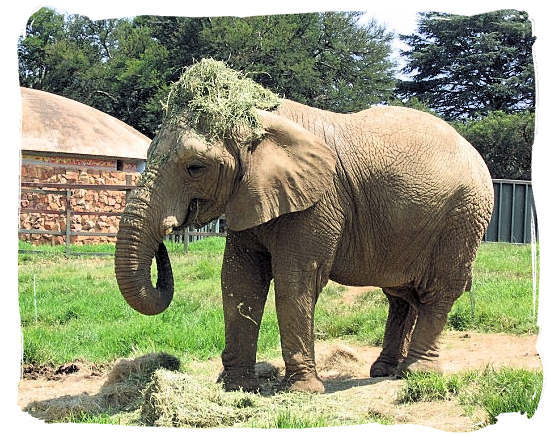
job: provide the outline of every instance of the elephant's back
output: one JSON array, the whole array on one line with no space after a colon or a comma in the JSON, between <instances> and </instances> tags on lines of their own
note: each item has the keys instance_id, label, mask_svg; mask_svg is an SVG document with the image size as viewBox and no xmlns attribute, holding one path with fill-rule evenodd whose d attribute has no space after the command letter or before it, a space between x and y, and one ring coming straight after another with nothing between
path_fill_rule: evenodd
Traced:
<instances>
[{"instance_id":1,"label":"elephant's back","mask_svg":"<svg viewBox=\"0 0 550 436\"><path fill-rule=\"evenodd\" d=\"M431 179L445 178L447 186L453 185L468 186L492 185L490 174L484 161L475 148L458 133L451 125L439 118L428 113L409 108L392 106L378 106L357 113L353 115L363 137L353 144L357 154L367 159L362 165L372 166L386 173L402 173L405 166L412 177Z\"/></svg>"}]
</instances>

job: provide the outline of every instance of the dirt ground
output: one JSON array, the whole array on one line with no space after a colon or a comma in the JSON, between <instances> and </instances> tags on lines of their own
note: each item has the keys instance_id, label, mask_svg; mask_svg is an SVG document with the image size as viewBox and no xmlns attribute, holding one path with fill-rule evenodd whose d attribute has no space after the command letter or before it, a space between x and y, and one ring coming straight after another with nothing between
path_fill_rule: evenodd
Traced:
<instances>
[{"instance_id":1,"label":"dirt ground","mask_svg":"<svg viewBox=\"0 0 550 436\"><path fill-rule=\"evenodd\" d=\"M320 342L316 342L316 356L318 371L325 384L326 395L337 395L350 413L362 413L366 410L388 416L398 423L413 423L449 431L470 431L477 428L480 417L469 417L464 414L462 408L451 401L432 402L428 408L425 403L401 404L396 403L397 396L403 385L403 381L392 378L370 379L369 368L380 352L380 348L347 343L343 341ZM536 336L522 336L448 331L442 336L441 357L442 370L445 374L491 366L496 369L503 366L538 370L543 369L536 348ZM68 396L73 397L97 394L107 379L109 367L99 368L83 362L76 362L56 368L51 367L27 368L19 384L18 404L23 410L30 403ZM197 363L197 372L206 370L215 378L221 368L220 358ZM367 289L352 288L343 296L351 301ZM269 363L282 369L283 365L282 358Z\"/></svg>"}]
</instances>

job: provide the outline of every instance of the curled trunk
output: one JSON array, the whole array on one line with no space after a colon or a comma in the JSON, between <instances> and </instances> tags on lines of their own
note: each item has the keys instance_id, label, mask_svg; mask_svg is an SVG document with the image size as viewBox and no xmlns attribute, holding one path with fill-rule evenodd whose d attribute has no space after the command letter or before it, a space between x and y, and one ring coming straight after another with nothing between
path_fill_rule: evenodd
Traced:
<instances>
[{"instance_id":1,"label":"curled trunk","mask_svg":"<svg viewBox=\"0 0 550 436\"><path fill-rule=\"evenodd\" d=\"M174 287L173 278L170 262L166 248L162 241L158 241L150 235L144 234L136 224L127 224L123 221L128 217L123 216L117 237L115 257L115 273L119 288L127 303L135 310L146 315L154 315L160 313L166 309L172 300ZM156 259L158 275L156 286L151 285L151 268L153 255Z\"/></svg>"}]
</instances>

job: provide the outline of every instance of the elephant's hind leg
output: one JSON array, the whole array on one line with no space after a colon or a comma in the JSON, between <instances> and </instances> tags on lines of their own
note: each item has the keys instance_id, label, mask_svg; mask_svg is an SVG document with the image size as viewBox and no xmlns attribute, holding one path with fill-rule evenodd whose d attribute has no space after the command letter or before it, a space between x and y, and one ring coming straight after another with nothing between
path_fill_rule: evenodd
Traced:
<instances>
[{"instance_id":1,"label":"elephant's hind leg","mask_svg":"<svg viewBox=\"0 0 550 436\"><path fill-rule=\"evenodd\" d=\"M414 303L409 298L405 299L394 295L397 293L387 289L382 289L388 299L389 303L389 309L384 338L382 351L380 355L370 368L370 377L382 377L394 375L397 367L407 354L408 348L416 322L418 313ZM410 295L412 291L408 290L404 292Z\"/></svg>"},{"instance_id":2,"label":"elephant's hind leg","mask_svg":"<svg viewBox=\"0 0 550 436\"><path fill-rule=\"evenodd\" d=\"M434 303L428 304L420 304L418 308L418 315L416 324L413 331L409 346L408 352L404 360L400 362L396 370L395 375L400 376L406 371L440 371L439 358L439 351L440 347L439 338L447 320L447 316L455 299L440 299Z\"/></svg>"},{"instance_id":3,"label":"elephant's hind leg","mask_svg":"<svg viewBox=\"0 0 550 436\"><path fill-rule=\"evenodd\" d=\"M419 302L418 309L418 317L410 343L408 354L397 370L398 375L406 371L439 371L439 337L446 323L448 315L455 301L463 292L471 287L473 262L485 228L487 224L479 220L465 221L454 216L448 231L441 238L433 257L432 266L430 270L430 276L425 285L416 290Z\"/></svg>"}]
</instances>

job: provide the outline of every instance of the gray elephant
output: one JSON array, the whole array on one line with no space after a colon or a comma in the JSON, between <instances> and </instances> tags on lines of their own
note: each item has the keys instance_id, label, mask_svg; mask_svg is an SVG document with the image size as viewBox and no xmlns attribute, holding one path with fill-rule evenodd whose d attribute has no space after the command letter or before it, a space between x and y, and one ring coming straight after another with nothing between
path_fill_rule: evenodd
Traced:
<instances>
[{"instance_id":1,"label":"gray elephant","mask_svg":"<svg viewBox=\"0 0 550 436\"><path fill-rule=\"evenodd\" d=\"M454 301L471 286L474 257L493 211L493 189L488 169L477 151L450 126L432 115L403 107L375 107L353 114L334 114L274 96L245 77L212 60L204 60L188 69L169 97L165 120L149 148L147 168L129 199L121 221L116 245L115 268L118 284L124 298L137 311L150 315L163 311L171 302L174 286L169 259L162 240L173 229L191 225L200 226L225 213L228 227L221 279L225 325L225 348L221 356L224 368L220 378L226 389L256 390L259 386L254 372L258 334L270 281L274 280L276 306L288 390L323 392L324 387L316 372L314 350L314 310L319 294L329 279L344 285L381 287L390 303L382 351L370 370L372 377L399 375L404 371L437 368L438 339ZM156 255L158 278L156 288L151 284L150 267ZM218 94L207 105L199 103L214 92L201 84L208 82ZM225 106L234 119L227 118L213 101ZM247 101L245 111L235 109L240 100ZM232 77L229 84L222 84L224 75Z\"/></svg>"}]
</instances>

